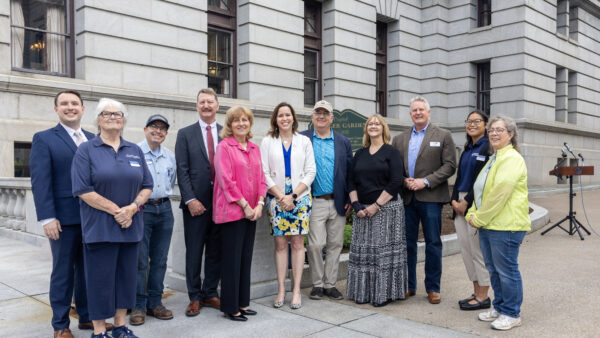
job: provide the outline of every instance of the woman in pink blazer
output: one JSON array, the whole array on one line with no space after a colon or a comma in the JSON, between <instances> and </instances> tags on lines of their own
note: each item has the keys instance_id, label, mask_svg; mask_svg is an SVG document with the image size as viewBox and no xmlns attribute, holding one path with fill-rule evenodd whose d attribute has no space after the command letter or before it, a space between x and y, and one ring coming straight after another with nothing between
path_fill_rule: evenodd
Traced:
<instances>
[{"instance_id":1,"label":"woman in pink blazer","mask_svg":"<svg viewBox=\"0 0 600 338\"><path fill-rule=\"evenodd\" d=\"M215 176L213 202L213 221L221 226L222 261L221 268L221 311L230 319L236 321L247 321L247 315L255 315L256 312L248 308L250 299L250 275L253 249L256 227L256 220L261 217L267 188L263 171L259 147L248 140L252 137L251 129L253 122L253 113L247 108L240 106L234 106L227 111L224 126L220 135L223 140L218 144L215 156Z\"/></svg>"}]
</instances>

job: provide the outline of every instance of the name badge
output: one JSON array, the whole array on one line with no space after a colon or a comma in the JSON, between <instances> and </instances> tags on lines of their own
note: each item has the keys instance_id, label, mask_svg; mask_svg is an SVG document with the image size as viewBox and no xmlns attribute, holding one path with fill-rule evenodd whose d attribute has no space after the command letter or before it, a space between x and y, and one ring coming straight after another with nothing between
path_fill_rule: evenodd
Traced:
<instances>
[{"instance_id":1,"label":"name badge","mask_svg":"<svg viewBox=\"0 0 600 338\"><path fill-rule=\"evenodd\" d=\"M131 167L140 167L140 163L136 161L132 160L129 161Z\"/></svg>"},{"instance_id":2,"label":"name badge","mask_svg":"<svg viewBox=\"0 0 600 338\"><path fill-rule=\"evenodd\" d=\"M485 156L481 155L478 155L476 159L478 161L485 161Z\"/></svg>"},{"instance_id":3,"label":"name badge","mask_svg":"<svg viewBox=\"0 0 600 338\"><path fill-rule=\"evenodd\" d=\"M430 147L440 147L440 142L432 142L434 141L430 142Z\"/></svg>"}]
</instances>

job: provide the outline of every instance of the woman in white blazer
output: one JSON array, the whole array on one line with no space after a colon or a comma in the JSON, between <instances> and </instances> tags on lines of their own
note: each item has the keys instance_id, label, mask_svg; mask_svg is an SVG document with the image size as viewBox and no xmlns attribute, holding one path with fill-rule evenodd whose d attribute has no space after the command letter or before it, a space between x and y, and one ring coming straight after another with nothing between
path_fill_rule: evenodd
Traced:
<instances>
[{"instance_id":1,"label":"woman in white blazer","mask_svg":"<svg viewBox=\"0 0 600 338\"><path fill-rule=\"evenodd\" d=\"M283 102L276 106L270 120L271 128L261 145L261 154L265 178L269 191L267 205L267 210L272 227L272 232L275 242L275 259L278 281L278 294L274 301L274 308L283 306L285 295L285 277L288 261L288 242L291 242L292 254L293 287L292 294L291 309L297 309L301 307L300 285L305 257L304 252L304 236L309 232L309 222L312 205L310 190L311 185L316 175L316 169L312 145L309 138L297 133L298 125L298 120L293 108L290 104Z\"/></svg>"}]
</instances>

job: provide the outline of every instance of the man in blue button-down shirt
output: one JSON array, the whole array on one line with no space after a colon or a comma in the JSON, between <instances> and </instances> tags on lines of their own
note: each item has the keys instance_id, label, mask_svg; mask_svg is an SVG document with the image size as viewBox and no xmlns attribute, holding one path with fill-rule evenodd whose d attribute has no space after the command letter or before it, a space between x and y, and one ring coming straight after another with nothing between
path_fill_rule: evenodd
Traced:
<instances>
[{"instance_id":1,"label":"man in blue button-down shirt","mask_svg":"<svg viewBox=\"0 0 600 338\"><path fill-rule=\"evenodd\" d=\"M139 246L136 300L135 308L130 317L130 325L140 325L144 323L146 313L158 319L166 320L174 318L172 312L164 307L161 301L164 286L163 281L166 273L168 252L173 230L174 219L169 198L172 194L175 181L176 160L173 152L161 145L166 138L169 126L168 119L158 113L149 117L144 130L145 140L138 143L144 154L146 162L154 182L154 186L150 198L143 206L144 236Z\"/></svg>"},{"instance_id":2,"label":"man in blue button-down shirt","mask_svg":"<svg viewBox=\"0 0 600 338\"><path fill-rule=\"evenodd\" d=\"M447 179L454 174L456 167L456 159L455 146L450 132L431 124L430 119L431 112L429 104L425 98L418 96L411 100L410 115L414 125L410 130L395 137L392 145L399 150L404 160L405 179L402 197L405 205L408 277L408 297L416 293L416 279L417 241L420 223L422 226L426 244L425 273L425 286L430 303L435 304L440 303L440 284L442 269L441 213L443 204L450 202L450 198Z\"/></svg>"}]
</instances>

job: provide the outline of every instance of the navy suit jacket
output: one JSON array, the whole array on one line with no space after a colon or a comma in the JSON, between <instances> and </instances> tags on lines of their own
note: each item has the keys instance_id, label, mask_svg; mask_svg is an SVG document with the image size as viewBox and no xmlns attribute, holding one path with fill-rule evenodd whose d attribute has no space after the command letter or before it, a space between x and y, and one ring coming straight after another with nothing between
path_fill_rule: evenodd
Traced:
<instances>
[{"instance_id":1,"label":"navy suit jacket","mask_svg":"<svg viewBox=\"0 0 600 338\"><path fill-rule=\"evenodd\" d=\"M62 226L75 225L81 225L79 201L72 193L71 168L73 157L77 149L75 142L61 124L54 127L37 133L33 137L30 159L31 182L38 221L50 218L57 218ZM90 140L96 136L84 130L85 137Z\"/></svg>"},{"instance_id":2,"label":"navy suit jacket","mask_svg":"<svg viewBox=\"0 0 600 338\"><path fill-rule=\"evenodd\" d=\"M185 202L194 198L200 201L206 209L211 209L212 203L212 195L213 187L211 184L211 173L209 159L204 142L201 128L199 122L178 130L175 148L175 152L177 167L177 175L181 199L180 208L187 208ZM217 132L220 133L222 127L217 123ZM219 135L218 142L222 141Z\"/></svg>"},{"instance_id":3,"label":"navy suit jacket","mask_svg":"<svg viewBox=\"0 0 600 338\"><path fill-rule=\"evenodd\" d=\"M334 131L334 146L335 150L334 173L334 201L337 213L342 216L346 215L344 205L349 202L348 192L346 184L346 180L351 169L352 161L353 157L349 139L341 134ZM306 136L313 142L314 129L310 129L299 133ZM319 154L315 154L316 159ZM317 174L319 170L317 166Z\"/></svg>"}]
</instances>

